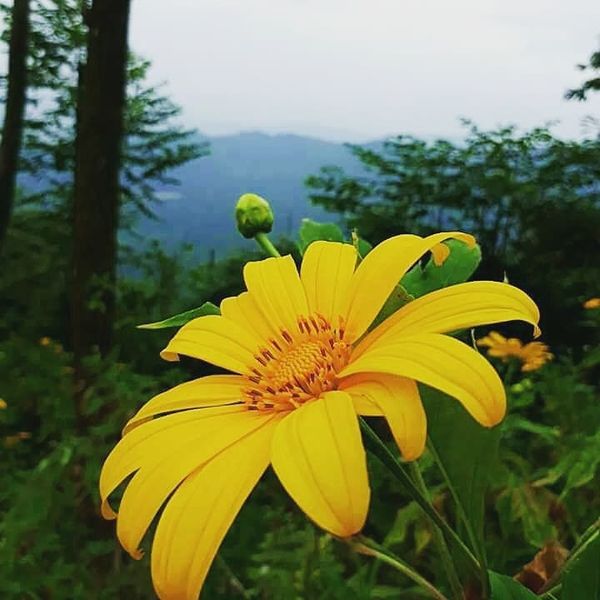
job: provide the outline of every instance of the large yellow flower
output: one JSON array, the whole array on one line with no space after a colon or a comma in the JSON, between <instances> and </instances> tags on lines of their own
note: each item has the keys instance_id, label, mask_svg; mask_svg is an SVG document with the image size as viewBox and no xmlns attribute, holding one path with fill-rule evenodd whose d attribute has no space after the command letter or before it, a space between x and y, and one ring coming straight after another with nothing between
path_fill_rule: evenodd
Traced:
<instances>
[{"instance_id":1,"label":"large yellow flower","mask_svg":"<svg viewBox=\"0 0 600 600\"><path fill-rule=\"evenodd\" d=\"M455 397L478 422L489 428L503 419L506 403L502 382L487 360L467 345L442 333L519 318L536 326L540 315L533 301L519 289L500 282L469 282L433 292L408 304L370 332L366 332L403 274L429 250L439 264L449 253L443 241L452 237L474 245L472 236L452 232L428 236L401 235L382 242L358 265L354 246L330 242L313 242L304 257L299 275L291 256L247 263L243 272L248 291L222 301L221 316L204 316L191 321L178 331L161 355L171 361L184 354L224 368L236 374L208 376L178 386L151 399L125 426L124 436L105 461L100 480L103 516L116 518L107 497L132 473L120 504L116 532L123 546L134 557L141 556L138 546L155 515L165 505L156 529L151 556L152 578L160 599L191 599L197 597L214 555L239 509L269 464L300 508L320 527L342 538L359 532L366 519L370 494L365 457L357 415L385 416L404 459L413 460L422 453L426 439L426 418L415 382L424 383Z\"/></svg>"}]
</instances>

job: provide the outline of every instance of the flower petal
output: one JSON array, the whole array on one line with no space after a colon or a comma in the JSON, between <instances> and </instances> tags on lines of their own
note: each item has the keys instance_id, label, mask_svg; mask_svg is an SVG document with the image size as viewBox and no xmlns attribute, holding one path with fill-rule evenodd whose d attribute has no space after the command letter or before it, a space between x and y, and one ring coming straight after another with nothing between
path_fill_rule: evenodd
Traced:
<instances>
[{"instance_id":1,"label":"flower petal","mask_svg":"<svg viewBox=\"0 0 600 600\"><path fill-rule=\"evenodd\" d=\"M371 332L359 343L355 351L355 356L359 356L375 343L389 343L401 336L423 333L446 333L482 325L514 320L520 320L533 324L536 336L539 335L539 311L535 303L526 293L511 285L499 282L487 281L474 281L455 285L429 293L409 303L397 311Z\"/></svg>"},{"instance_id":2,"label":"flower petal","mask_svg":"<svg viewBox=\"0 0 600 600\"><path fill-rule=\"evenodd\" d=\"M233 321L242 326L252 330L257 339L263 340L263 344L272 337L279 335L279 331L265 316L256 302L253 296L248 292L244 292L238 296L226 298L221 302L220 309L223 316Z\"/></svg>"},{"instance_id":3,"label":"flower petal","mask_svg":"<svg viewBox=\"0 0 600 600\"><path fill-rule=\"evenodd\" d=\"M369 401L377 407L386 419L402 455L405 460L415 460L422 454L425 446L427 434L427 423L426 416L415 381L407 378L383 374L370 373L354 375L341 381L341 388L353 398L356 408L356 400L361 399Z\"/></svg>"},{"instance_id":4,"label":"flower petal","mask_svg":"<svg viewBox=\"0 0 600 600\"><path fill-rule=\"evenodd\" d=\"M337 320L341 314L343 303L347 297L348 290L356 264L357 252L353 245L335 242L321 241L314 241L308 248L303 258L301 269L301 279L305 290L310 312L322 314L334 327L338 325Z\"/></svg>"},{"instance_id":5,"label":"flower petal","mask_svg":"<svg viewBox=\"0 0 600 600\"><path fill-rule=\"evenodd\" d=\"M422 334L409 336L387 344L373 344L369 350L355 359L351 356L351 361L338 376L343 377L353 374L374 372L391 374L414 379L439 390L459 400L470 414L481 424L488 427L494 426L503 419L506 409L506 396L502 382L494 369L479 353L460 341L440 334Z\"/></svg>"},{"instance_id":6,"label":"flower petal","mask_svg":"<svg viewBox=\"0 0 600 600\"><path fill-rule=\"evenodd\" d=\"M365 455L357 419L350 396L343 392L336 391L327 393L320 399L309 403L291 412L277 427L272 443L272 465L282 484L303 511L319 526L337 536L346 537L357 533L363 526L367 515L370 495Z\"/></svg>"},{"instance_id":7,"label":"flower petal","mask_svg":"<svg viewBox=\"0 0 600 600\"><path fill-rule=\"evenodd\" d=\"M99 484L102 503L101 509L104 517L108 519L116 519L116 514L108 503L108 497L120 484L128 476L145 465L153 464L159 461L172 450L196 435L204 420L248 411L244 405L227 406L184 411L161 417L142 424L126 434L112 450L106 459L101 471Z\"/></svg>"},{"instance_id":8,"label":"flower petal","mask_svg":"<svg viewBox=\"0 0 600 600\"><path fill-rule=\"evenodd\" d=\"M210 315L197 318L184 325L175 335L161 353L161 357L169 361L177 361L179 354L190 356L213 364L238 373L249 373L249 366L255 362L255 356L261 341L254 336L248 329L220 315Z\"/></svg>"},{"instance_id":9,"label":"flower petal","mask_svg":"<svg viewBox=\"0 0 600 600\"><path fill-rule=\"evenodd\" d=\"M216 456L203 467L188 477L175 492L165 507L157 527L152 548L151 565L154 586L159 598L171 600L196 600L218 548L242 505L268 465L271 441L274 429L281 416L276 416L265 425Z\"/></svg>"},{"instance_id":10,"label":"flower petal","mask_svg":"<svg viewBox=\"0 0 600 600\"><path fill-rule=\"evenodd\" d=\"M470 245L475 245L475 239L470 235L458 232L444 232L423 238L413 235L399 235L386 240L374 248L365 258L356 269L349 288L346 310L347 331L346 336L348 341L352 342L358 339L368 328L397 284L411 266L427 252L433 250L439 262L446 254L437 246L447 239L458 239Z\"/></svg>"},{"instance_id":11,"label":"flower petal","mask_svg":"<svg viewBox=\"0 0 600 600\"><path fill-rule=\"evenodd\" d=\"M223 415L199 421L193 435L188 436L179 443L169 447L170 452L145 463L137 472L128 484L121 501L117 523L117 534L124 548L135 558L140 558L139 544L147 529L160 508L176 487L194 471L222 452L227 452L232 445L237 444L276 418L276 414L245 410L237 413Z\"/></svg>"},{"instance_id":12,"label":"flower petal","mask_svg":"<svg viewBox=\"0 0 600 600\"><path fill-rule=\"evenodd\" d=\"M277 258L270 258L260 261L248 262L244 268L244 278L249 292L264 315L267 321L273 323L278 329L283 328L293 335L298 332L298 316L308 314L308 307L304 290L295 263L291 256L286 256Z\"/></svg>"},{"instance_id":13,"label":"flower petal","mask_svg":"<svg viewBox=\"0 0 600 600\"><path fill-rule=\"evenodd\" d=\"M245 378L235 375L212 375L186 382L157 395L143 405L137 413L129 420L123 431L124 435L137 426L160 414L196 408L201 408L219 406L237 403L241 401L243 388L246 383Z\"/></svg>"}]
</instances>

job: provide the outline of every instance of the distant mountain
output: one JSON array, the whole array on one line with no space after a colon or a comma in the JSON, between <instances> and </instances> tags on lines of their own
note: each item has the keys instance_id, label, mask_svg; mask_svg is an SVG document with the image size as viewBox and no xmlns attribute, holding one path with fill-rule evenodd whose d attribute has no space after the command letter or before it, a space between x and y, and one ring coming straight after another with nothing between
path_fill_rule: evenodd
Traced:
<instances>
[{"instance_id":1,"label":"distant mountain","mask_svg":"<svg viewBox=\"0 0 600 600\"><path fill-rule=\"evenodd\" d=\"M244 246L244 242L237 232L233 216L234 207L238 197L245 192L259 193L270 201L276 216L274 235L293 233L303 217L331 220L333 216L310 204L303 182L308 175L317 173L323 165L339 165L348 172L358 174L361 170L359 163L344 145L296 135L269 135L261 133L242 133L237 135L207 138L210 143L210 155L191 162L173 172L181 185L158 190L162 201L156 208L157 220L144 220L137 229L145 236L159 239L170 246L183 242L192 242L203 259L213 248L220 257L233 248Z\"/></svg>"}]
</instances>

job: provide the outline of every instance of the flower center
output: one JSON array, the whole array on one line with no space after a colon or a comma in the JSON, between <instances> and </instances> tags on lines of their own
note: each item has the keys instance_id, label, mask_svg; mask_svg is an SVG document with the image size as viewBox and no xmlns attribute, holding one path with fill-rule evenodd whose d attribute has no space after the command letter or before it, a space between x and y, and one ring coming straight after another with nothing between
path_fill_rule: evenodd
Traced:
<instances>
[{"instance_id":1,"label":"flower center","mask_svg":"<svg viewBox=\"0 0 600 600\"><path fill-rule=\"evenodd\" d=\"M319 397L323 392L335 389L337 373L347 364L352 346L343 341L344 329L342 321L336 329L320 314L308 317L299 317L296 331L282 330L277 337L269 340L268 345L255 356L256 362L252 369L252 374L247 377L249 383L244 391L244 399L248 408L256 410L275 410L282 411L296 408L309 400Z\"/></svg>"}]
</instances>

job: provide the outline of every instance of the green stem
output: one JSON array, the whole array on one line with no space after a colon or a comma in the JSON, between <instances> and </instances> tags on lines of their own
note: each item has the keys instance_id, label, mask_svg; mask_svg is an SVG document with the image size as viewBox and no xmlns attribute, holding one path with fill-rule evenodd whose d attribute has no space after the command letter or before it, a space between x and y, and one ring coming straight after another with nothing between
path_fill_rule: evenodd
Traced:
<instances>
[{"instance_id":1,"label":"green stem","mask_svg":"<svg viewBox=\"0 0 600 600\"><path fill-rule=\"evenodd\" d=\"M272 243L266 233L260 232L255 235L255 238L254 238L261 248L269 255L273 257L280 257L281 255L274 245Z\"/></svg>"},{"instance_id":2,"label":"green stem","mask_svg":"<svg viewBox=\"0 0 600 600\"><path fill-rule=\"evenodd\" d=\"M512 357L507 364L503 379L505 386L508 387L513 384L513 380L519 369L519 364L518 359Z\"/></svg>"},{"instance_id":3,"label":"green stem","mask_svg":"<svg viewBox=\"0 0 600 600\"><path fill-rule=\"evenodd\" d=\"M485 550L476 537L461 500L458 494L432 441L428 438L428 448L432 455L452 496L458 515L464 525L468 539L477 556L482 587L482 592L483 598L487 598L490 594L489 583L489 579L487 571L487 560Z\"/></svg>"},{"instance_id":4,"label":"green stem","mask_svg":"<svg viewBox=\"0 0 600 600\"><path fill-rule=\"evenodd\" d=\"M365 442L368 448L394 476L404 487L409 494L422 509L430 519L443 533L447 541L452 541L461 551L467 560L471 568L479 572L480 566L476 558L458 535L448 524L421 493L417 488L409 475L405 466L395 457L361 416L360 424L365 436Z\"/></svg>"},{"instance_id":5,"label":"green stem","mask_svg":"<svg viewBox=\"0 0 600 600\"><path fill-rule=\"evenodd\" d=\"M550 589L542 594L541 597L544 600L556 600L556 598L555 593L559 592L562 588L562 584L556 584Z\"/></svg>"},{"instance_id":6,"label":"green stem","mask_svg":"<svg viewBox=\"0 0 600 600\"><path fill-rule=\"evenodd\" d=\"M436 600L449 600L434 585L414 570L406 563L389 551L373 541L363 536L359 536L353 541L349 541L354 550L362 554L374 557L383 562L393 567L425 590L429 592L430 596Z\"/></svg>"},{"instance_id":7,"label":"green stem","mask_svg":"<svg viewBox=\"0 0 600 600\"><path fill-rule=\"evenodd\" d=\"M248 592L246 590L243 585L232 570L227 563L220 554L217 554L216 560L225 573L232 588L233 588L245 599L249 598Z\"/></svg>"},{"instance_id":8,"label":"green stem","mask_svg":"<svg viewBox=\"0 0 600 600\"><path fill-rule=\"evenodd\" d=\"M437 526L433 526L433 538L444 567L453 596L459 600L463 597L462 586L442 532ZM417 488L426 500L431 504L431 496L423 478L417 461L410 463L409 468Z\"/></svg>"},{"instance_id":9,"label":"green stem","mask_svg":"<svg viewBox=\"0 0 600 600\"><path fill-rule=\"evenodd\" d=\"M600 517L586 529L572 549L571 554L578 552L581 547L587 545L592 537L595 537L600 530Z\"/></svg>"}]
</instances>

